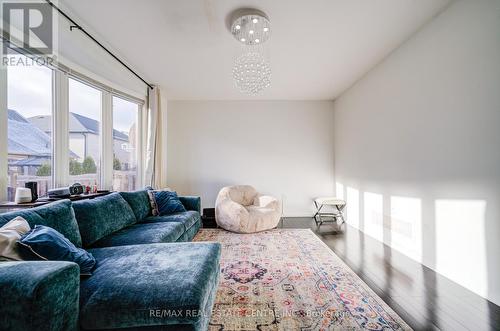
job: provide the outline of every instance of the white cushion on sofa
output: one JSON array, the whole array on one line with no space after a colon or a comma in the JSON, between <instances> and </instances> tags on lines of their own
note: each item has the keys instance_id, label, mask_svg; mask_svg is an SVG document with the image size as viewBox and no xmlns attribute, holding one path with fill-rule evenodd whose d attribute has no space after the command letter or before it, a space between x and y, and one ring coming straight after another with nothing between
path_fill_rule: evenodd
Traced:
<instances>
[{"instance_id":1,"label":"white cushion on sofa","mask_svg":"<svg viewBox=\"0 0 500 331\"><path fill-rule=\"evenodd\" d=\"M21 239L21 236L29 232L30 231L30 227L27 221L23 217L18 216L11 220L0 228L0 260L6 260L10 261L14 260L22 260L17 248L17 241Z\"/></svg>"}]
</instances>

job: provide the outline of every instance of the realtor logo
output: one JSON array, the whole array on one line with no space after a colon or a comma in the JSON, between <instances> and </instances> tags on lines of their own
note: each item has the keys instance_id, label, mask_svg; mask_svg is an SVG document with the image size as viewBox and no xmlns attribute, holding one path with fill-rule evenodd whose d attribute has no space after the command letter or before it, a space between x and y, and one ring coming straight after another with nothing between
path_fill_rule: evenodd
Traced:
<instances>
[{"instance_id":1,"label":"realtor logo","mask_svg":"<svg viewBox=\"0 0 500 331\"><path fill-rule=\"evenodd\" d=\"M8 54L8 47L12 50L21 49L28 53L42 55L51 55L53 52L53 14L52 8L48 3L32 2L3 2L2 5L3 30L4 38L3 46L4 54Z\"/></svg>"}]
</instances>

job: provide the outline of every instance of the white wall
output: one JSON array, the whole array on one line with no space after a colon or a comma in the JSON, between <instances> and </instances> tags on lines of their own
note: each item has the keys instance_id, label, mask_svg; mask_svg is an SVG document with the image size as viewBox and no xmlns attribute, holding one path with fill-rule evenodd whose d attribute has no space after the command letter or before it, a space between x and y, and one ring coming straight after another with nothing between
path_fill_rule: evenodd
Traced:
<instances>
[{"instance_id":1,"label":"white wall","mask_svg":"<svg viewBox=\"0 0 500 331\"><path fill-rule=\"evenodd\" d=\"M201 195L203 207L213 207L218 192L223 186L237 184L251 184L261 192L284 198L284 216L312 216L312 199L319 195L331 195L334 190L333 163L333 102L319 101L173 101L168 104L168 153L167 178L169 186L183 194Z\"/></svg>"},{"instance_id":2,"label":"white wall","mask_svg":"<svg viewBox=\"0 0 500 331\"><path fill-rule=\"evenodd\" d=\"M500 115L500 1L457 1L393 53L335 101L335 166L338 194L346 196L348 203L348 221L373 236L380 239L471 290L499 304L500 298Z\"/></svg>"}]
</instances>

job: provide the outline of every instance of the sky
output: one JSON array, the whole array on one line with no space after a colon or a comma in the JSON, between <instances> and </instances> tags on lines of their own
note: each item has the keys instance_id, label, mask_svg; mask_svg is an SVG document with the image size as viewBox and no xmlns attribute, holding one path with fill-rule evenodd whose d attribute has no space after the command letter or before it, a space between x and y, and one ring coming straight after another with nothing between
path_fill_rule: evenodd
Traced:
<instances>
[{"instance_id":1,"label":"sky","mask_svg":"<svg viewBox=\"0 0 500 331\"><path fill-rule=\"evenodd\" d=\"M8 66L8 108L15 110L27 118L39 115L51 115L52 107L52 71L46 67L34 65L36 66ZM98 90L70 78L69 81L69 106L70 112L77 113L99 121L101 108L101 92ZM113 97L113 128L128 134L131 127L136 120L138 108L136 104L117 97Z\"/></svg>"}]
</instances>

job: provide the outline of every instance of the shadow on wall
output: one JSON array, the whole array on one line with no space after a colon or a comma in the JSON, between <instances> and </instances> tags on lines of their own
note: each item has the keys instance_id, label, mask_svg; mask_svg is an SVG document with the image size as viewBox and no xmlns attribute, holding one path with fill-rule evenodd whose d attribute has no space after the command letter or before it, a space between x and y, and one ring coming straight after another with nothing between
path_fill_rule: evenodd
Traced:
<instances>
[{"instance_id":1,"label":"shadow on wall","mask_svg":"<svg viewBox=\"0 0 500 331\"><path fill-rule=\"evenodd\" d=\"M425 198L392 195L388 192L377 192L361 191L357 188L336 182L337 196L347 201L346 214L347 223L359 229L365 233L432 269L483 297L495 298L489 286L493 282L492 278L495 273L491 268L493 259L498 258L491 245L491 241L498 240L493 233L488 232L486 219L488 208L486 200L480 199L447 198L425 194ZM429 289L426 293L432 296L432 289L436 288L436 279L430 273L423 273L424 282L429 282Z\"/></svg>"}]
</instances>

